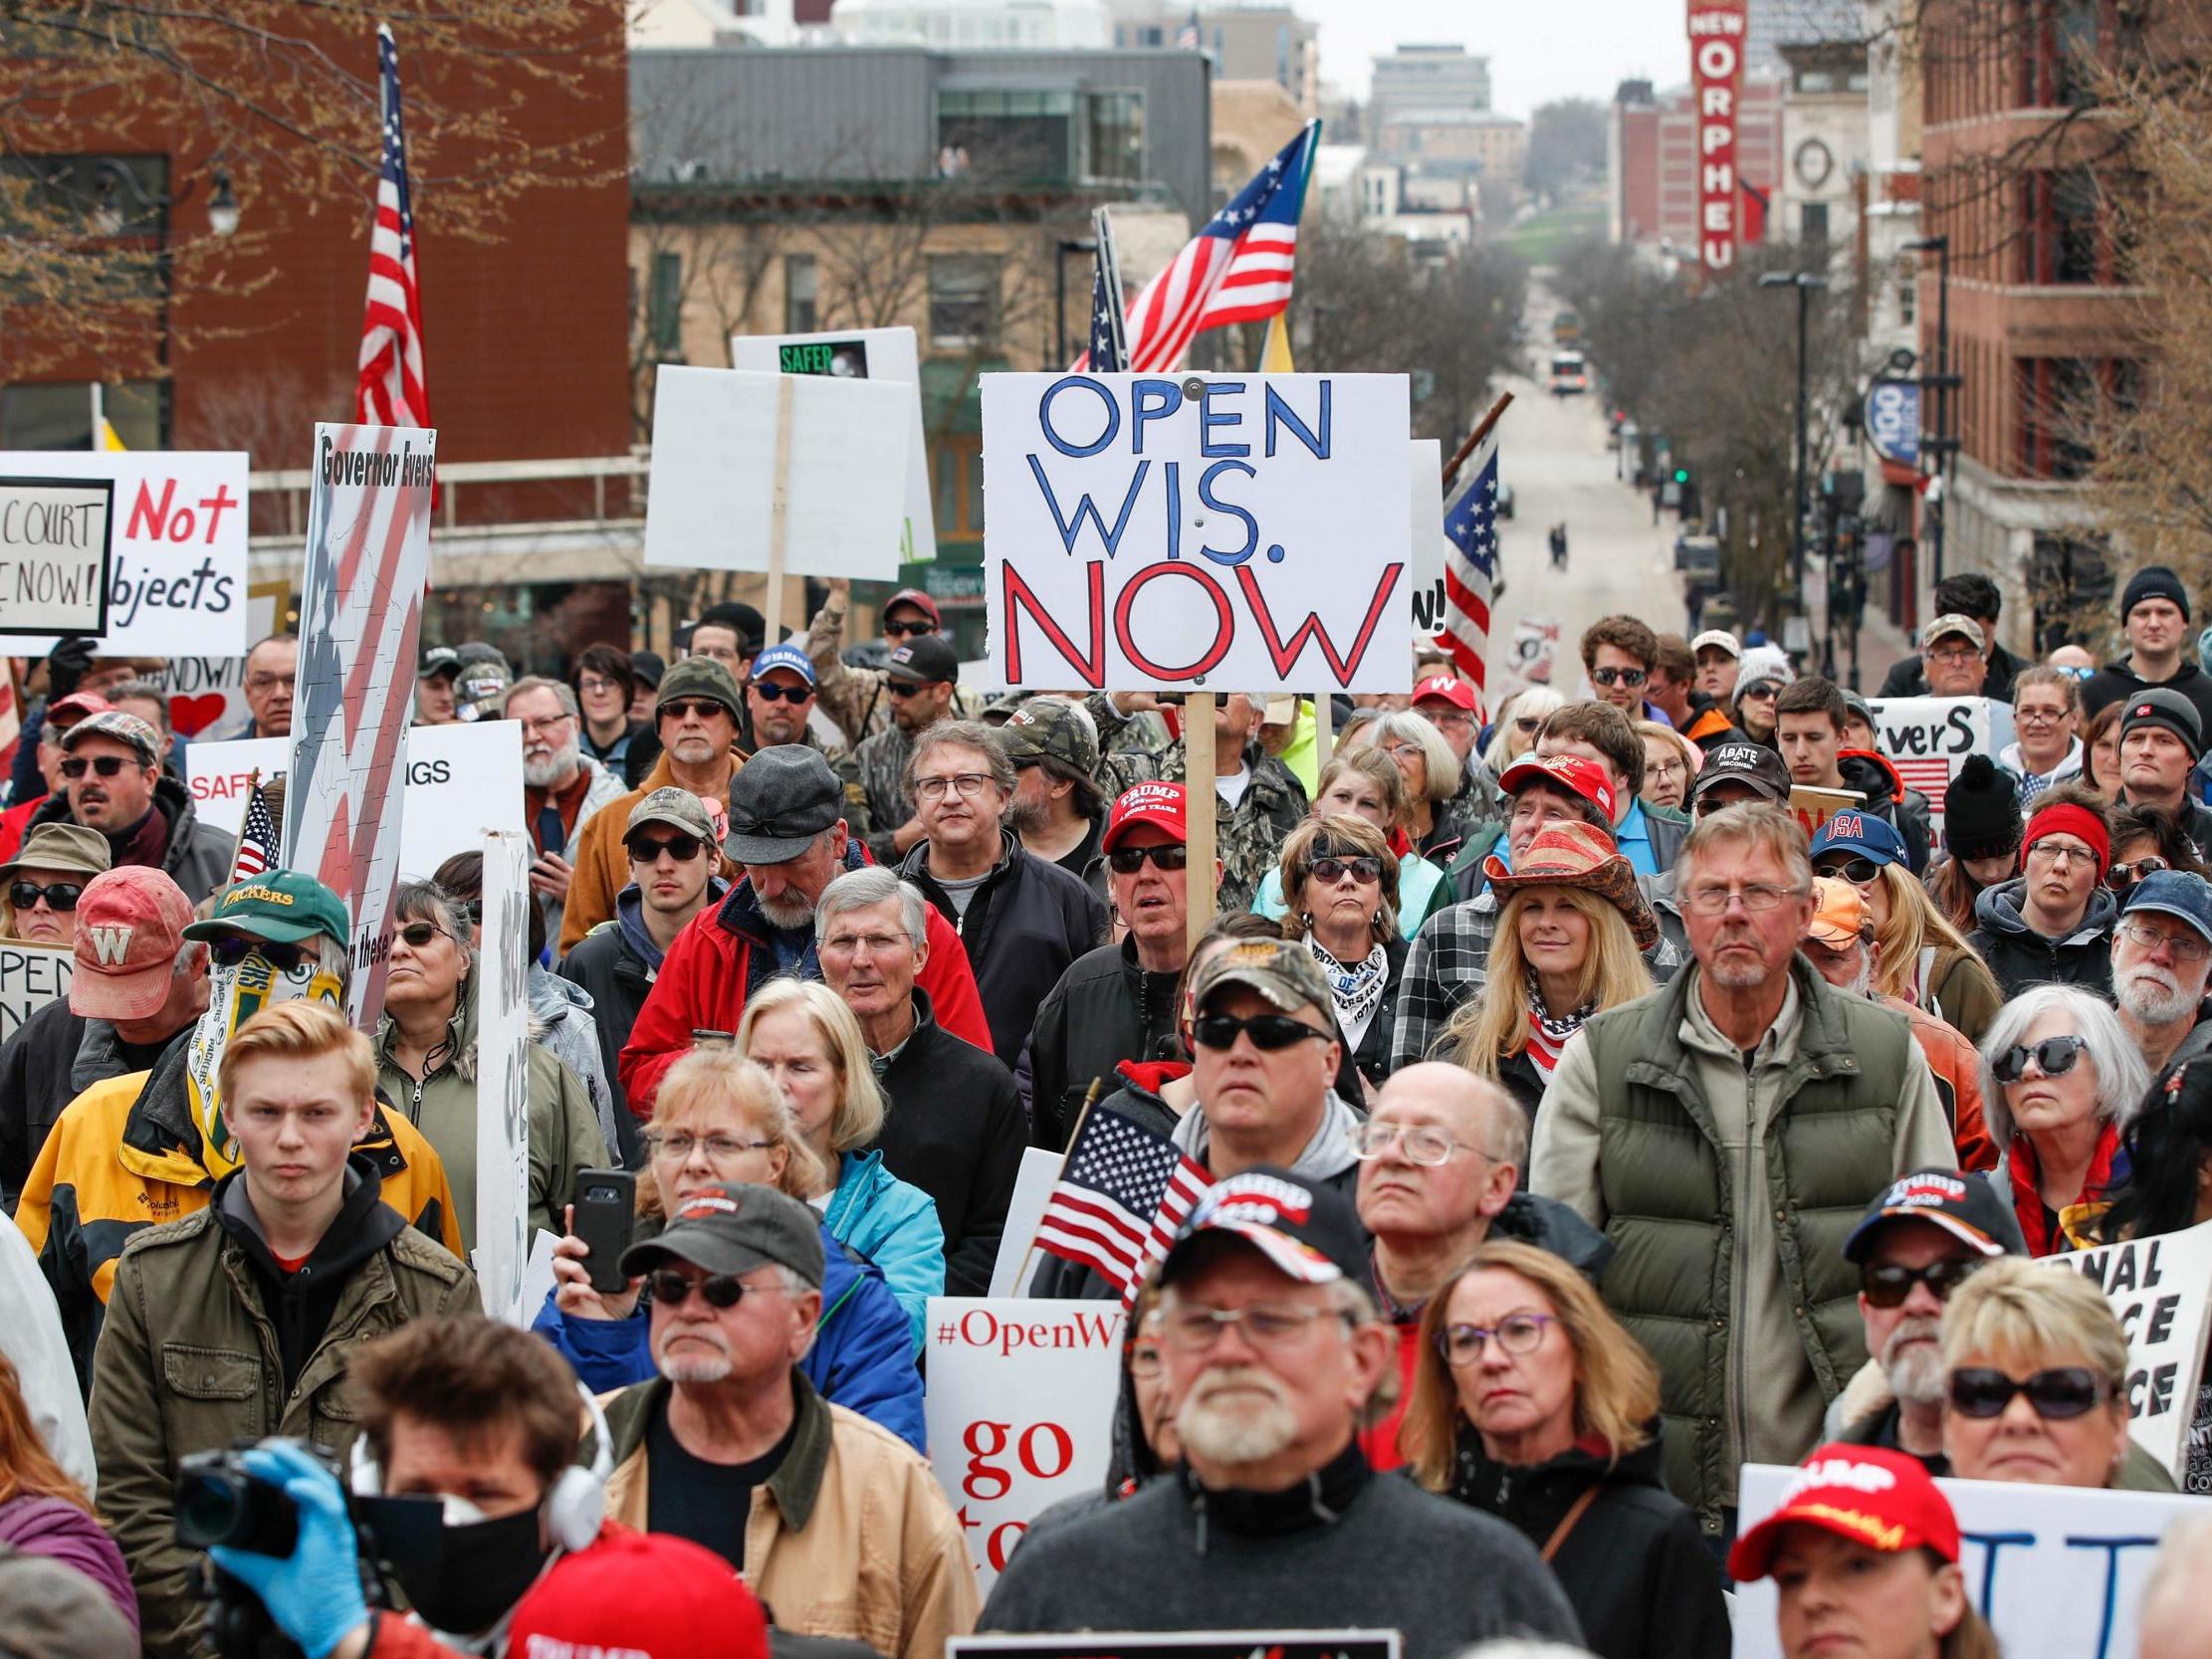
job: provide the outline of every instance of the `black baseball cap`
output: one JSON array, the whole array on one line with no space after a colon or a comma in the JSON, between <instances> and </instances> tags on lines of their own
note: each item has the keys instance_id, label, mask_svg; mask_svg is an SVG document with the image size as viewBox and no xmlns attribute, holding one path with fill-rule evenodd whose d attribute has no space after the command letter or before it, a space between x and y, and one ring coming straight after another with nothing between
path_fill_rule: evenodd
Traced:
<instances>
[{"instance_id":1,"label":"black baseball cap","mask_svg":"<svg viewBox=\"0 0 2212 1659\"><path fill-rule=\"evenodd\" d=\"M1691 798L1693 802L1719 783L1737 783L1750 787L1764 800L1779 802L1788 800L1792 781L1779 753L1764 744L1745 742L1720 743L1705 755L1692 785Z\"/></svg>"},{"instance_id":2,"label":"black baseball cap","mask_svg":"<svg viewBox=\"0 0 2212 1659\"><path fill-rule=\"evenodd\" d=\"M940 634L925 634L911 637L890 654L884 673L892 680L911 685L957 682L960 664L956 649Z\"/></svg>"},{"instance_id":3,"label":"black baseball cap","mask_svg":"<svg viewBox=\"0 0 2212 1659\"><path fill-rule=\"evenodd\" d=\"M418 668L418 679L428 679L440 676L453 677L458 675L461 665L458 651L454 647L440 645L426 648L422 654Z\"/></svg>"},{"instance_id":4,"label":"black baseball cap","mask_svg":"<svg viewBox=\"0 0 2212 1659\"><path fill-rule=\"evenodd\" d=\"M1862 1264L1871 1250L1875 1233L1886 1222L1913 1218L1939 1227L1984 1256L2027 1255L2026 1241L2012 1209L1987 1179L1955 1169L1929 1168L1903 1175L1876 1196L1844 1244L1846 1260Z\"/></svg>"},{"instance_id":5,"label":"black baseball cap","mask_svg":"<svg viewBox=\"0 0 2212 1659\"><path fill-rule=\"evenodd\" d=\"M634 1244L622 1254L618 1267L625 1276L638 1277L671 1260L686 1262L711 1274L742 1274L767 1265L786 1267L818 1291L824 1278L825 1254L816 1217L810 1207L768 1186L732 1183L698 1193L679 1204L665 1229L655 1238Z\"/></svg>"},{"instance_id":6,"label":"black baseball cap","mask_svg":"<svg viewBox=\"0 0 2212 1659\"><path fill-rule=\"evenodd\" d=\"M1215 1233L1237 1238L1257 1249L1278 1271L1299 1284L1326 1284L1343 1278L1359 1283L1367 1270L1366 1238L1351 1200L1342 1193L1276 1166L1253 1166L1209 1187L1187 1219L1161 1265L1158 1280L1164 1287L1192 1262L1200 1238Z\"/></svg>"}]
</instances>

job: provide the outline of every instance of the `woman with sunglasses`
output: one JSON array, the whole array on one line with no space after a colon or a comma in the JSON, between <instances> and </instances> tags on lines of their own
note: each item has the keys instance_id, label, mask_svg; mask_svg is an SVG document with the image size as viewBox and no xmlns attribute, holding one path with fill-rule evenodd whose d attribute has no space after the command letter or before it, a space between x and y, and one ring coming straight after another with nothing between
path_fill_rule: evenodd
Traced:
<instances>
[{"instance_id":1,"label":"woman with sunglasses","mask_svg":"<svg viewBox=\"0 0 2212 1659\"><path fill-rule=\"evenodd\" d=\"M2173 1492L2176 1486L2156 1459L2132 1448L2125 1384L2129 1355L2127 1339L2103 1292L2086 1275L2050 1271L2020 1257L1992 1260L1952 1293L1943 1321L1942 1357L1947 1383L1943 1444L1953 1478L2121 1490Z\"/></svg>"},{"instance_id":2,"label":"woman with sunglasses","mask_svg":"<svg viewBox=\"0 0 2212 1659\"><path fill-rule=\"evenodd\" d=\"M1603 831L1588 823L1562 820L1542 828L1511 871L1494 853L1485 862L1485 873L1501 901L1483 990L1454 1013L1438 1046L1444 1057L1504 1086L1534 1119L1562 1048L1592 1015L1645 995L1654 987L1643 954L1659 937L1658 920L1638 889L1632 868Z\"/></svg>"},{"instance_id":3,"label":"woman with sunglasses","mask_svg":"<svg viewBox=\"0 0 2212 1659\"><path fill-rule=\"evenodd\" d=\"M0 937L68 949L75 943L77 905L87 883L111 868L111 851L107 838L95 829L67 822L41 824L30 831L14 858L0 866Z\"/></svg>"},{"instance_id":4,"label":"woman with sunglasses","mask_svg":"<svg viewBox=\"0 0 2212 1659\"><path fill-rule=\"evenodd\" d=\"M872 1150L887 1109L864 1037L852 1011L823 983L778 976L747 997L736 1038L738 1050L764 1067L779 1091L819 1171L804 1198L821 1210L831 1235L878 1267L908 1317L917 1350L924 1342L928 1299L945 1294L945 1233L934 1201L919 1188L888 1173L880 1150Z\"/></svg>"},{"instance_id":5,"label":"woman with sunglasses","mask_svg":"<svg viewBox=\"0 0 2212 1659\"><path fill-rule=\"evenodd\" d=\"M1565 704L1565 696L1550 686L1538 685L1525 688L1507 699L1496 715L1491 740L1482 757L1493 776L1502 777L1506 767L1533 749L1545 719Z\"/></svg>"},{"instance_id":6,"label":"woman with sunglasses","mask_svg":"<svg viewBox=\"0 0 2212 1659\"><path fill-rule=\"evenodd\" d=\"M1422 1322L1412 1396L1399 1439L1412 1473L1421 1485L1515 1526L1547 1559L1576 1613L1590 1651L1604 1659L1720 1659L1730 1651L1730 1626L1717 1563L1704 1546L1695 1517L1662 1483L1658 1369L1577 1269L1552 1253L1517 1242L1484 1242L1427 1306Z\"/></svg>"},{"instance_id":7,"label":"woman with sunglasses","mask_svg":"<svg viewBox=\"0 0 2212 1659\"><path fill-rule=\"evenodd\" d=\"M2143 877L2164 870L2176 870L2212 879L2212 868L2207 867L2173 813L2148 803L2116 806L2111 811L2112 860L2106 872L2105 886L2122 902Z\"/></svg>"},{"instance_id":8,"label":"woman with sunglasses","mask_svg":"<svg viewBox=\"0 0 2212 1659\"><path fill-rule=\"evenodd\" d=\"M821 1185L821 1166L800 1138L781 1096L767 1072L726 1043L696 1048L672 1066L658 1094L646 1167L637 1184L637 1242L658 1235L668 1211L698 1194L732 1183L768 1185L802 1200ZM877 1268L833 1238L825 1222L822 1313L801 1368L826 1399L867 1416L917 1447L924 1447L922 1392L909 1322ZM630 1280L626 1290L606 1294L592 1289L584 1241L570 1233L554 1245L554 1286L533 1327L560 1351L586 1386L603 1393L656 1375L648 1340L652 1276ZM717 1294L710 1278L704 1294Z\"/></svg>"},{"instance_id":9,"label":"woman with sunglasses","mask_svg":"<svg viewBox=\"0 0 2212 1659\"><path fill-rule=\"evenodd\" d=\"M1321 771L1308 819L1313 822L1338 813L1365 819L1383 833L1399 863L1398 919L1401 935L1410 941L1430 915L1451 903L1453 896L1441 867L1416 853L1403 825L1407 797L1403 775L1387 754L1371 745L1340 750ZM1283 873L1279 864L1263 880L1251 906L1255 914L1280 922L1290 910L1283 899Z\"/></svg>"},{"instance_id":10,"label":"woman with sunglasses","mask_svg":"<svg viewBox=\"0 0 2212 1659\"><path fill-rule=\"evenodd\" d=\"M2032 1256L2057 1254L2095 1244L2099 1218L2130 1176L2122 1134L2139 1109L2150 1080L2139 1052L2104 999L2079 987L2046 984L2031 987L2004 1005L1982 1042L1984 1104L1988 1127L1999 1148L1999 1164L1988 1176L2013 1208Z\"/></svg>"},{"instance_id":11,"label":"woman with sunglasses","mask_svg":"<svg viewBox=\"0 0 2212 1659\"><path fill-rule=\"evenodd\" d=\"M1381 831L1363 818L1335 815L1306 821L1287 838L1281 851L1280 876L1292 907L1282 926L1283 937L1304 942L1329 985L1337 1023L1358 1074L1363 1094L1369 1099L1388 1075L1389 1045L1398 989L1410 948L1397 923L1399 862Z\"/></svg>"}]
</instances>

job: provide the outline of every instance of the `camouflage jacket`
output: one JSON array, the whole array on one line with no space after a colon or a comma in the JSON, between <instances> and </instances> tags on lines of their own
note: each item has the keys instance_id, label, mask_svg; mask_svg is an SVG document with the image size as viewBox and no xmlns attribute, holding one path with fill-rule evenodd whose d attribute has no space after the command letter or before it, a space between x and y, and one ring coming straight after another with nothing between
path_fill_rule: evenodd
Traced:
<instances>
[{"instance_id":1,"label":"camouflage jacket","mask_svg":"<svg viewBox=\"0 0 2212 1659\"><path fill-rule=\"evenodd\" d=\"M863 799L869 827L864 839L878 863L895 864L900 856L893 843L893 833L912 818L912 806L904 792L905 772L914 748L913 737L894 724L875 731L858 744L854 754L855 774Z\"/></svg>"}]
</instances>

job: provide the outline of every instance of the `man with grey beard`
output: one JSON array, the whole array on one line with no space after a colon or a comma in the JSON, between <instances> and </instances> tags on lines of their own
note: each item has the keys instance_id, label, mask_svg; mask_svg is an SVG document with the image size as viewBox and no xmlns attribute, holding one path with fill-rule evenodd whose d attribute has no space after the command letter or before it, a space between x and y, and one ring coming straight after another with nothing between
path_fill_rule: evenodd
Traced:
<instances>
[{"instance_id":1,"label":"man with grey beard","mask_svg":"<svg viewBox=\"0 0 2212 1659\"><path fill-rule=\"evenodd\" d=\"M2212 1027L2203 1020L2203 1005L2212 968L2212 886L2199 876L2178 870L2156 871L2136 884L2123 907L2110 943L2114 995L2121 1026L2137 1044L2154 1077L2212 1048Z\"/></svg>"},{"instance_id":2,"label":"man with grey beard","mask_svg":"<svg viewBox=\"0 0 2212 1659\"><path fill-rule=\"evenodd\" d=\"M584 823L602 806L626 793L622 780L582 753L580 716L573 693L567 684L531 676L516 683L505 700L505 717L520 724L524 758L525 818L535 857L529 877L531 889L547 910L548 935L558 939L572 868L567 852Z\"/></svg>"}]
</instances>

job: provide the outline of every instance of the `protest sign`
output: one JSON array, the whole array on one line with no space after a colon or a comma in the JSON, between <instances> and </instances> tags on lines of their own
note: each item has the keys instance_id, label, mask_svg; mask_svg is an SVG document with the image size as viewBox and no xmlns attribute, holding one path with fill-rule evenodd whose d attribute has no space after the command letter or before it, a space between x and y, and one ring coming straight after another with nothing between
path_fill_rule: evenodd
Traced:
<instances>
[{"instance_id":1,"label":"protest sign","mask_svg":"<svg viewBox=\"0 0 2212 1659\"><path fill-rule=\"evenodd\" d=\"M1004 684L1273 693L1410 691L1412 666L1403 631L1411 603L1412 519L1407 377L1400 375L1102 376L1005 373L982 377L986 480L990 508L985 546L990 645Z\"/></svg>"},{"instance_id":2,"label":"protest sign","mask_svg":"<svg viewBox=\"0 0 2212 1659\"><path fill-rule=\"evenodd\" d=\"M530 1186L528 1065L531 1037L527 990L529 920L528 868L533 856L529 837L517 831L494 831L480 837L483 857L479 955L476 1155L476 1235L471 1255L486 1314L528 1328L538 1309L521 1300L529 1256Z\"/></svg>"},{"instance_id":3,"label":"protest sign","mask_svg":"<svg viewBox=\"0 0 2212 1659\"><path fill-rule=\"evenodd\" d=\"M1860 791L1831 789L1808 785L1793 785L1789 799L1789 811L1811 838L1838 812L1863 803L1865 797Z\"/></svg>"},{"instance_id":4,"label":"protest sign","mask_svg":"<svg viewBox=\"0 0 2212 1659\"><path fill-rule=\"evenodd\" d=\"M167 693L172 730L185 737L243 730L250 713L245 694L246 657L242 655L171 655L165 657L163 670L150 676ZM258 643L276 632L278 618L289 595L290 585L285 579L251 584L247 589L246 632L250 642Z\"/></svg>"},{"instance_id":5,"label":"protest sign","mask_svg":"<svg viewBox=\"0 0 2212 1659\"><path fill-rule=\"evenodd\" d=\"M13 940L0 940L0 1042L6 1042L40 1006L68 996L74 965L74 955L71 948Z\"/></svg>"},{"instance_id":6,"label":"protest sign","mask_svg":"<svg viewBox=\"0 0 2212 1659\"><path fill-rule=\"evenodd\" d=\"M1440 646L1446 634L1444 572L1449 543L1442 527L1443 508L1441 444L1437 440L1414 440L1410 446L1411 550L1410 583L1416 640L1435 641Z\"/></svg>"},{"instance_id":7,"label":"protest sign","mask_svg":"<svg viewBox=\"0 0 2212 1659\"><path fill-rule=\"evenodd\" d=\"M1150 1659L1398 1659L1402 1635L1395 1629L1381 1630L1277 1630L1008 1635L976 1635L950 1638L945 1647L947 1659L960 1659L964 1655L997 1655L1012 1659L1114 1659L1138 1651Z\"/></svg>"},{"instance_id":8,"label":"protest sign","mask_svg":"<svg viewBox=\"0 0 2212 1659\"><path fill-rule=\"evenodd\" d=\"M913 389L906 401L910 414L903 526L899 556L904 562L926 562L936 559L934 509L922 416L916 334L907 326L838 332L732 336L732 367L739 370L870 379Z\"/></svg>"},{"instance_id":9,"label":"protest sign","mask_svg":"<svg viewBox=\"0 0 2212 1659\"><path fill-rule=\"evenodd\" d=\"M2130 1343L2126 1389L2132 1438L2161 1462L2179 1482L2185 1473L2208 1333L2212 1333L2212 1222L2185 1230L2092 1250L2042 1258L2043 1265L2081 1272L2103 1290Z\"/></svg>"},{"instance_id":10,"label":"protest sign","mask_svg":"<svg viewBox=\"0 0 2212 1659\"><path fill-rule=\"evenodd\" d=\"M1905 784L1929 796L1934 831L1940 837L1943 828L1945 789L1969 753L1982 752L1994 760L2001 749L2015 739L2011 705L1986 698L1925 698L1870 699L1882 751Z\"/></svg>"},{"instance_id":11,"label":"protest sign","mask_svg":"<svg viewBox=\"0 0 2212 1659\"><path fill-rule=\"evenodd\" d=\"M1552 676L1561 628L1557 619L1532 615L1522 617L1516 625L1511 644L1510 669L1530 685L1548 685Z\"/></svg>"},{"instance_id":12,"label":"protest sign","mask_svg":"<svg viewBox=\"0 0 2212 1659\"><path fill-rule=\"evenodd\" d=\"M500 721L413 727L404 738L406 811L402 820L398 868L402 877L427 878L453 854L479 850L484 832L522 822L525 803L520 723ZM200 820L235 835L244 822L249 777L258 768L264 783L287 774L292 739L268 738L190 744L184 757L185 781L194 798Z\"/></svg>"},{"instance_id":13,"label":"protest sign","mask_svg":"<svg viewBox=\"0 0 2212 1659\"><path fill-rule=\"evenodd\" d=\"M109 609L95 646L101 655L165 657L180 649L216 656L240 656L250 645L247 616L249 456L243 452L0 452L0 474L27 474L108 488L111 491L107 558ZM63 630L56 629L14 647L26 657L46 654ZM12 612L12 592L0 614Z\"/></svg>"},{"instance_id":14,"label":"protest sign","mask_svg":"<svg viewBox=\"0 0 2212 1659\"><path fill-rule=\"evenodd\" d=\"M29 654L43 654L57 635L106 633L110 607L108 572L112 529L112 481L0 473L0 635L32 636L20 649Z\"/></svg>"},{"instance_id":15,"label":"protest sign","mask_svg":"<svg viewBox=\"0 0 2212 1659\"><path fill-rule=\"evenodd\" d=\"M1010 1199L990 1287L992 1298L1021 1296L1021 1267L1028 1261L1039 1222L1066 1158L1063 1153L1029 1146L1023 1150L1015 1187Z\"/></svg>"},{"instance_id":16,"label":"protest sign","mask_svg":"<svg viewBox=\"0 0 2212 1659\"><path fill-rule=\"evenodd\" d=\"M412 715L421 606L428 575L428 526L437 434L431 429L318 423L310 498L292 757L282 833L286 865L319 878L346 903L354 926L349 1013L357 1025L373 1030L381 1008L390 933L387 910L399 872L403 783L402 744Z\"/></svg>"},{"instance_id":17,"label":"protest sign","mask_svg":"<svg viewBox=\"0 0 2212 1659\"><path fill-rule=\"evenodd\" d=\"M2183 1495L1946 1479L1936 1482L1952 1506L1965 1539L1961 1561L1968 1598L1992 1625L2006 1659L2131 1659L2136 1652L2136 1616L2141 1590L2159 1540L2171 1523L2202 1508L2202 1500ZM1735 1585L1733 1659L1780 1659L1775 1580L1767 1578ZM1748 1463L1741 1468L1739 1522L1743 1532L1775 1510L1799 1470Z\"/></svg>"},{"instance_id":18,"label":"protest sign","mask_svg":"<svg viewBox=\"0 0 2212 1659\"><path fill-rule=\"evenodd\" d=\"M645 565L896 580L907 505L907 453L916 416L912 389L883 381L662 365L656 383L652 468L644 551Z\"/></svg>"},{"instance_id":19,"label":"protest sign","mask_svg":"<svg viewBox=\"0 0 2212 1659\"><path fill-rule=\"evenodd\" d=\"M986 1595L1028 1523L1049 1506L1071 1496L1103 1489L1122 1357L1123 1313L1116 1304L1092 1301L933 1298L929 1302L925 1420L933 1465L963 1528Z\"/></svg>"}]
</instances>

